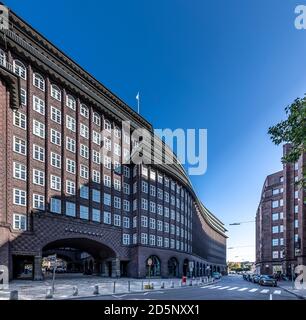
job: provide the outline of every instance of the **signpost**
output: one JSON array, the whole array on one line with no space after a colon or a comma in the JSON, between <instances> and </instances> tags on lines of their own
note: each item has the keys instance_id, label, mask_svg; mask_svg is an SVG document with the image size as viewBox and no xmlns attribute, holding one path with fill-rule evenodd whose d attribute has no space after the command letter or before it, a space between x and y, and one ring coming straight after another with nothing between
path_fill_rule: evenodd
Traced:
<instances>
[{"instance_id":1,"label":"signpost","mask_svg":"<svg viewBox=\"0 0 306 320\"><path fill-rule=\"evenodd\" d=\"M149 287L150 285L151 271L151 267L153 263L153 261L150 257L147 261L149 268Z\"/></svg>"},{"instance_id":2,"label":"signpost","mask_svg":"<svg viewBox=\"0 0 306 320\"><path fill-rule=\"evenodd\" d=\"M52 291L54 295L55 287L55 274L57 265L56 260L57 262L57 258L56 253L55 255L49 256L49 258L51 265L53 268L52 284Z\"/></svg>"}]
</instances>

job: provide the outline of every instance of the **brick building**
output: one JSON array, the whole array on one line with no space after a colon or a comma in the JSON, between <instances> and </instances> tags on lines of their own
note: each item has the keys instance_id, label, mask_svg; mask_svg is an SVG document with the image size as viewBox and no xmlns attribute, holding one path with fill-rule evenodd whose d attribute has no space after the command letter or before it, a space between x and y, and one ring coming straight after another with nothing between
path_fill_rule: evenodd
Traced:
<instances>
[{"instance_id":1,"label":"brick building","mask_svg":"<svg viewBox=\"0 0 306 320\"><path fill-rule=\"evenodd\" d=\"M297 163L293 164L284 164L283 170L270 175L266 179L262 191L261 198L256 217L256 265L257 271L263 274L273 274L279 272L284 274L291 275L292 266L302 265L306 265L306 228L305 211L306 203L302 201L305 197L305 190L299 185L296 182L302 178L302 168L306 161L305 155L302 155ZM284 155L290 150L290 145L286 144L283 148Z\"/></svg>"},{"instance_id":2,"label":"brick building","mask_svg":"<svg viewBox=\"0 0 306 320\"><path fill-rule=\"evenodd\" d=\"M148 258L153 259L151 275L166 277L185 274L204 275L214 271L226 271L226 231L221 221L208 211L198 199L183 168L176 159L175 164L123 164L139 146L141 139L133 140L133 131L144 127L154 139L153 126L138 114L14 13L9 10L9 26L0 28L0 253L0 265L8 266L11 278L20 278L29 272L34 279L42 279L41 263L43 257L55 253L66 260L70 269L109 276L124 276L143 277L148 275ZM159 141L165 156L174 156L171 150ZM126 129L121 123L129 120L130 128Z\"/></svg>"}]
</instances>

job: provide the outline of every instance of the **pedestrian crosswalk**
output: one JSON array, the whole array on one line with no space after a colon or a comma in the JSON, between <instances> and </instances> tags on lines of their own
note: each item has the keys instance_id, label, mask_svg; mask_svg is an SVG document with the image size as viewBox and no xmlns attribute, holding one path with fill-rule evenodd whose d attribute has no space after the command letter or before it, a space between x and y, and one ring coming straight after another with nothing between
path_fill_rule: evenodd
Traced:
<instances>
[{"instance_id":1,"label":"pedestrian crosswalk","mask_svg":"<svg viewBox=\"0 0 306 320\"><path fill-rule=\"evenodd\" d=\"M234 286L234 287L229 286L213 285L208 285L210 286L205 286L201 287L202 289L217 290L234 291L243 292L248 293L246 292L252 293L256 293L267 294L269 293L275 295L279 295L283 292L281 290L269 289L262 289L261 287L257 288L243 287Z\"/></svg>"}]
</instances>

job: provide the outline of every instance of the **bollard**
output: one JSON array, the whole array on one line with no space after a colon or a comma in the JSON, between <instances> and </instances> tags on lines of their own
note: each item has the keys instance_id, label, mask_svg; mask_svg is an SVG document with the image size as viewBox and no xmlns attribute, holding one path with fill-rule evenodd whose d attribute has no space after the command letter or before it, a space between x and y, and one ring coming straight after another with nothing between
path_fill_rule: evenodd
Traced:
<instances>
[{"instance_id":1,"label":"bollard","mask_svg":"<svg viewBox=\"0 0 306 320\"><path fill-rule=\"evenodd\" d=\"M73 291L72 295L74 296L78 296L78 287L77 286L73 286Z\"/></svg>"},{"instance_id":2,"label":"bollard","mask_svg":"<svg viewBox=\"0 0 306 320\"><path fill-rule=\"evenodd\" d=\"M130 281L128 281L128 292L132 291L131 290L130 285Z\"/></svg>"},{"instance_id":3,"label":"bollard","mask_svg":"<svg viewBox=\"0 0 306 320\"><path fill-rule=\"evenodd\" d=\"M116 281L114 281L113 286L113 292L115 295L116 287Z\"/></svg>"},{"instance_id":4,"label":"bollard","mask_svg":"<svg viewBox=\"0 0 306 320\"><path fill-rule=\"evenodd\" d=\"M141 285L141 291L145 290L144 289L144 282L142 280Z\"/></svg>"},{"instance_id":5,"label":"bollard","mask_svg":"<svg viewBox=\"0 0 306 320\"><path fill-rule=\"evenodd\" d=\"M10 291L9 301L10 300L18 300L18 291L16 290L12 290L14 291Z\"/></svg>"},{"instance_id":6,"label":"bollard","mask_svg":"<svg viewBox=\"0 0 306 320\"><path fill-rule=\"evenodd\" d=\"M164 289L165 287L165 283L163 281L161 284L161 289Z\"/></svg>"},{"instance_id":7,"label":"bollard","mask_svg":"<svg viewBox=\"0 0 306 320\"><path fill-rule=\"evenodd\" d=\"M153 291L154 287L154 284L152 282L151 284L151 288Z\"/></svg>"},{"instance_id":8,"label":"bollard","mask_svg":"<svg viewBox=\"0 0 306 320\"><path fill-rule=\"evenodd\" d=\"M190 286L194 285L193 284L191 279L189 285Z\"/></svg>"},{"instance_id":9,"label":"bollard","mask_svg":"<svg viewBox=\"0 0 306 320\"><path fill-rule=\"evenodd\" d=\"M99 287L100 286L96 285L95 284L93 294L96 295L100 294L99 293Z\"/></svg>"},{"instance_id":10,"label":"bollard","mask_svg":"<svg viewBox=\"0 0 306 320\"><path fill-rule=\"evenodd\" d=\"M46 294L45 298L48 299L52 299L53 297L52 288L51 290L50 288L46 290Z\"/></svg>"},{"instance_id":11,"label":"bollard","mask_svg":"<svg viewBox=\"0 0 306 320\"><path fill-rule=\"evenodd\" d=\"M173 288L174 288L174 281L171 281L171 283L170 287Z\"/></svg>"}]
</instances>

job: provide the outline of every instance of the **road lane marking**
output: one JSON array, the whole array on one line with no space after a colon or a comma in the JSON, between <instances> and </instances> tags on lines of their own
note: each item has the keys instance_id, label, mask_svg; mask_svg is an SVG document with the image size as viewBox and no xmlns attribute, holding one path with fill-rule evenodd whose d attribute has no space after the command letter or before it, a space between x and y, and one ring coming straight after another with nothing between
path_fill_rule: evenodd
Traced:
<instances>
[{"instance_id":1,"label":"road lane marking","mask_svg":"<svg viewBox=\"0 0 306 320\"><path fill-rule=\"evenodd\" d=\"M279 294L277 295L281 294L281 290L275 290L273 294Z\"/></svg>"},{"instance_id":2,"label":"road lane marking","mask_svg":"<svg viewBox=\"0 0 306 320\"><path fill-rule=\"evenodd\" d=\"M227 286L226 286L224 287L218 288L218 290L224 290L231 287Z\"/></svg>"},{"instance_id":3,"label":"road lane marking","mask_svg":"<svg viewBox=\"0 0 306 320\"><path fill-rule=\"evenodd\" d=\"M263 289L265 290L260 291L260 293L268 293L270 291L267 289Z\"/></svg>"},{"instance_id":4,"label":"road lane marking","mask_svg":"<svg viewBox=\"0 0 306 320\"><path fill-rule=\"evenodd\" d=\"M249 288L242 288L237 291L244 291L248 289Z\"/></svg>"},{"instance_id":5,"label":"road lane marking","mask_svg":"<svg viewBox=\"0 0 306 320\"><path fill-rule=\"evenodd\" d=\"M228 289L226 289L230 291L238 289L240 287L233 287Z\"/></svg>"},{"instance_id":6,"label":"road lane marking","mask_svg":"<svg viewBox=\"0 0 306 320\"><path fill-rule=\"evenodd\" d=\"M208 289L215 289L220 287L222 286L213 286Z\"/></svg>"},{"instance_id":7,"label":"road lane marking","mask_svg":"<svg viewBox=\"0 0 306 320\"><path fill-rule=\"evenodd\" d=\"M249 290L249 292L255 292L259 289L254 288L254 289Z\"/></svg>"}]
</instances>

